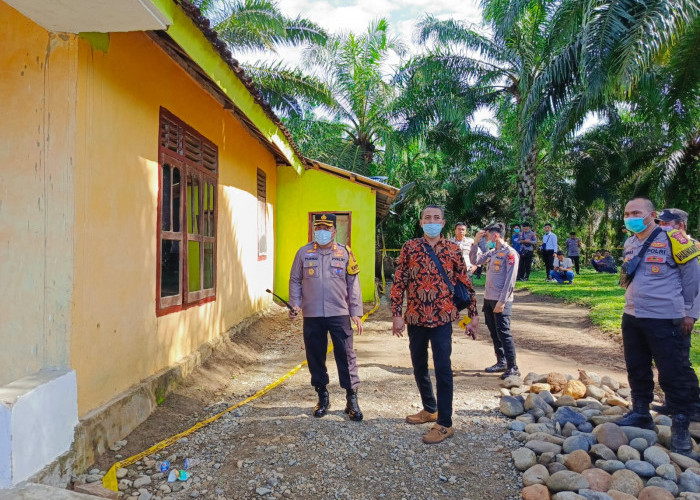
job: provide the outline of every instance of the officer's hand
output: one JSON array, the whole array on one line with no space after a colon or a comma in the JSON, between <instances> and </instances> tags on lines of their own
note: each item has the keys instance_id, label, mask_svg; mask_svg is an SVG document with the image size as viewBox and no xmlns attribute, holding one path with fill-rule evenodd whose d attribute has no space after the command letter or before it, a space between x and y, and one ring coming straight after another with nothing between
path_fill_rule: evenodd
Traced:
<instances>
[{"instance_id":1,"label":"officer's hand","mask_svg":"<svg viewBox=\"0 0 700 500\"><path fill-rule=\"evenodd\" d=\"M393 323L392 334L398 337L403 337L403 331L405 327L405 324L403 318L399 316L400 317L393 317Z\"/></svg>"},{"instance_id":2,"label":"officer's hand","mask_svg":"<svg viewBox=\"0 0 700 500\"><path fill-rule=\"evenodd\" d=\"M476 340L477 332L479 324L479 316L475 316L471 318L471 322L466 326L465 331L466 336L470 337L474 340Z\"/></svg>"},{"instance_id":3,"label":"officer's hand","mask_svg":"<svg viewBox=\"0 0 700 500\"><path fill-rule=\"evenodd\" d=\"M477 266L475 265L471 265L470 267L470 271L472 274L476 272L477 268Z\"/></svg>"},{"instance_id":4,"label":"officer's hand","mask_svg":"<svg viewBox=\"0 0 700 500\"><path fill-rule=\"evenodd\" d=\"M476 234L474 243L478 243L483 237L486 233L486 231L484 230L479 230Z\"/></svg>"},{"instance_id":5,"label":"officer's hand","mask_svg":"<svg viewBox=\"0 0 700 500\"><path fill-rule=\"evenodd\" d=\"M504 303L499 301L494 307L494 310L493 308L494 313L503 313L505 305Z\"/></svg>"},{"instance_id":6,"label":"officer's hand","mask_svg":"<svg viewBox=\"0 0 700 500\"><path fill-rule=\"evenodd\" d=\"M301 310L298 306L294 306L289 312L289 316L290 320L294 321L298 316L298 315Z\"/></svg>"},{"instance_id":7,"label":"officer's hand","mask_svg":"<svg viewBox=\"0 0 700 500\"><path fill-rule=\"evenodd\" d=\"M352 320L355 324L357 328L357 335L361 335L363 331L363 327L361 317L357 316L353 316L355 317L351 317Z\"/></svg>"},{"instance_id":8,"label":"officer's hand","mask_svg":"<svg viewBox=\"0 0 700 500\"><path fill-rule=\"evenodd\" d=\"M682 324L681 325L681 329L684 334L689 335L691 334L694 326L695 320L694 318L686 316L683 320Z\"/></svg>"}]
</instances>

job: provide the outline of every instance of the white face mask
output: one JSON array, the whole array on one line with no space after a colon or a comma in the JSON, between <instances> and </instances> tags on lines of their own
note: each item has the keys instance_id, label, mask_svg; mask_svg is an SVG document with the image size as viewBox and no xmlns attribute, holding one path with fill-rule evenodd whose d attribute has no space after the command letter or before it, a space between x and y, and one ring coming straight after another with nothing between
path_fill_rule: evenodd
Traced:
<instances>
[{"instance_id":1,"label":"white face mask","mask_svg":"<svg viewBox=\"0 0 700 500\"><path fill-rule=\"evenodd\" d=\"M324 246L330 243L332 239L332 231L324 230L317 230L314 232L315 240L319 245Z\"/></svg>"}]
</instances>

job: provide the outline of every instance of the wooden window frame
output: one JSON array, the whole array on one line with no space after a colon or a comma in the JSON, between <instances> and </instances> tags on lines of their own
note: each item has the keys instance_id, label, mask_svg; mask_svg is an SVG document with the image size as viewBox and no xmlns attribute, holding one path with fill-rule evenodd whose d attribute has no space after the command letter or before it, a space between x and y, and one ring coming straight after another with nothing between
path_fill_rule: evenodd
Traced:
<instances>
[{"instance_id":1,"label":"wooden window frame","mask_svg":"<svg viewBox=\"0 0 700 500\"><path fill-rule=\"evenodd\" d=\"M258 261L263 261L267 259L269 248L269 242L267 238L268 233L267 230L267 173L258 167L256 175L257 208L256 214L257 216L257 228L258 250ZM264 233L267 247L263 252L261 249L260 244L261 236ZM262 178L264 183L262 195L261 197L260 180ZM263 227L260 227L261 216L260 211L263 211L262 215Z\"/></svg>"},{"instance_id":2,"label":"wooden window frame","mask_svg":"<svg viewBox=\"0 0 700 500\"><path fill-rule=\"evenodd\" d=\"M352 231L352 211L317 211L315 212L309 212L308 227L308 242L314 242L313 227L313 219L315 215L327 214L344 215L348 215L348 220L349 228L347 246L351 247Z\"/></svg>"},{"instance_id":3,"label":"wooden window frame","mask_svg":"<svg viewBox=\"0 0 700 500\"><path fill-rule=\"evenodd\" d=\"M216 300L217 278L218 173L218 147L166 109L161 107L159 119L159 151L157 222L156 299L156 316L162 316ZM167 164L180 170L180 232L164 231L162 223L163 211L163 167ZM180 294L161 298L162 258L162 244L163 240L180 241L179 269ZM199 273L200 283L199 290L189 292L188 245L190 241L199 241ZM213 244L212 268L212 288L204 288L204 276L205 244ZM188 211L191 211L195 190L191 190L189 199L187 186L189 177L199 182L196 211L191 213L193 229L196 215L197 232L190 233L188 225ZM212 196L213 213L205 212L205 200ZM206 188L211 184L211 191Z\"/></svg>"}]
</instances>

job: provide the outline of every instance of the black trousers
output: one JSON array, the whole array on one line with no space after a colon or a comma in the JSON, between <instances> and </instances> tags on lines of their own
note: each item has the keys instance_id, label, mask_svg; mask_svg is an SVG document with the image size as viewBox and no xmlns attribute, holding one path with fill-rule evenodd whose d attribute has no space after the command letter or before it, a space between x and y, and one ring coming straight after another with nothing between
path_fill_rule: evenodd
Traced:
<instances>
[{"instance_id":1,"label":"black trousers","mask_svg":"<svg viewBox=\"0 0 700 500\"><path fill-rule=\"evenodd\" d=\"M504 361L509 368L516 365L516 358L514 342L510 329L510 324L512 308L512 302L506 302L503 313L495 313L493 308L497 305L497 300L488 300L484 299L483 309L485 321L491 335L495 354L498 362Z\"/></svg>"},{"instance_id":2,"label":"black trousers","mask_svg":"<svg viewBox=\"0 0 700 500\"><path fill-rule=\"evenodd\" d=\"M534 251L523 251L520 255L520 260L518 269L518 273L517 277L520 279L529 279Z\"/></svg>"},{"instance_id":3,"label":"black trousers","mask_svg":"<svg viewBox=\"0 0 700 500\"><path fill-rule=\"evenodd\" d=\"M580 274L580 256L569 256L569 257L572 261L574 264L574 266L576 274Z\"/></svg>"},{"instance_id":4,"label":"black trousers","mask_svg":"<svg viewBox=\"0 0 700 500\"><path fill-rule=\"evenodd\" d=\"M654 385L652 366L652 359L658 370L659 384L666 395L666 403L672 414L690 414L698 398L698 379L690 363L689 354L691 342L691 337L680 330L681 320L640 318L627 314L622 315L622 332L625 358L633 402L646 407L652 402Z\"/></svg>"},{"instance_id":5,"label":"black trousers","mask_svg":"<svg viewBox=\"0 0 700 500\"><path fill-rule=\"evenodd\" d=\"M550 273L553 269L554 251L555 250L543 250L543 259L545 264L546 270L546 275L548 279L550 275Z\"/></svg>"},{"instance_id":6,"label":"black trousers","mask_svg":"<svg viewBox=\"0 0 700 500\"><path fill-rule=\"evenodd\" d=\"M452 325L449 323L435 327L426 327L414 325L408 325L409 348L416 382L419 390L424 410L431 413L438 412L437 423L445 427L452 427L453 379L451 364L452 340ZM437 393L437 401L434 393L428 367L428 346L429 342L432 350Z\"/></svg>"},{"instance_id":7,"label":"black trousers","mask_svg":"<svg viewBox=\"0 0 700 500\"><path fill-rule=\"evenodd\" d=\"M326 363L328 344L328 333L330 333L334 347L333 351L337 367L340 386L345 389L354 389L358 387L360 382L358 372L355 352L353 348L353 333L349 316L335 316L333 317L305 317L303 321L303 331L306 356L311 377L311 385L316 387L329 385L329 378Z\"/></svg>"}]
</instances>

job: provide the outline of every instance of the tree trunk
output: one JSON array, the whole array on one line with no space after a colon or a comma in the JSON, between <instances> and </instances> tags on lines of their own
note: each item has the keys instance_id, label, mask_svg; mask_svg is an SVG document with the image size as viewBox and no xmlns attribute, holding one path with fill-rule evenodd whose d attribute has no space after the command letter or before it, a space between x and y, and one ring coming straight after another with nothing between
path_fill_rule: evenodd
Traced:
<instances>
[{"instance_id":1,"label":"tree trunk","mask_svg":"<svg viewBox=\"0 0 700 500\"><path fill-rule=\"evenodd\" d=\"M521 222L528 221L535 227L535 223L536 215L535 210L537 179L537 161L538 151L537 146L533 146L524 161L521 161L518 174L518 191L519 197Z\"/></svg>"}]
</instances>

